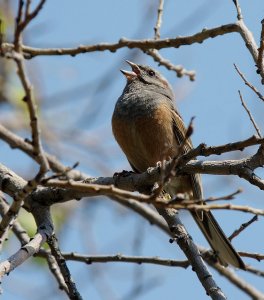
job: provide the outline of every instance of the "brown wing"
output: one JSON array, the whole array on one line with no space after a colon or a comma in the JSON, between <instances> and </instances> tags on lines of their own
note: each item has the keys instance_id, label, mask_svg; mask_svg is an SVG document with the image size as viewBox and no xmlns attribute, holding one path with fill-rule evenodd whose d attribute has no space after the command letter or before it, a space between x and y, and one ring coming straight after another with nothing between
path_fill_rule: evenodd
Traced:
<instances>
[{"instance_id":1,"label":"brown wing","mask_svg":"<svg viewBox=\"0 0 264 300\"><path fill-rule=\"evenodd\" d=\"M185 129L184 123L179 113L175 110L173 110L173 127L175 138L176 138L179 145L184 141L186 132L186 127ZM193 195L194 199L202 199L203 197L203 192L201 182L201 178L199 174L192 174L191 177L193 191ZM183 153L186 153L193 148L192 142L189 138L185 143L184 147L183 148Z\"/></svg>"},{"instance_id":2,"label":"brown wing","mask_svg":"<svg viewBox=\"0 0 264 300\"><path fill-rule=\"evenodd\" d=\"M198 225L209 243L218 256L221 263L226 266L229 263L234 266L245 270L245 266L242 260L224 233L214 217L211 212L200 212L202 213L191 212L194 219ZM185 137L186 131L182 118L176 110L172 110L173 118L173 128L175 136L179 145L184 141ZM201 178L199 174L190 175L192 184L193 194L193 199L203 199L203 193L202 189ZM193 148L191 140L187 140L184 146L183 150L184 154Z\"/></svg>"}]
</instances>

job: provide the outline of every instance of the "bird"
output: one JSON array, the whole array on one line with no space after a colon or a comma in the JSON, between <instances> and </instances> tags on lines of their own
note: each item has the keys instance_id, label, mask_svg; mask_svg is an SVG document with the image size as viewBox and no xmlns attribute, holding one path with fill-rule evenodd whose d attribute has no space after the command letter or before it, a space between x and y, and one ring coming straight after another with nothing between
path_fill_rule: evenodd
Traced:
<instances>
[{"instance_id":1,"label":"bird","mask_svg":"<svg viewBox=\"0 0 264 300\"><path fill-rule=\"evenodd\" d=\"M132 71L120 70L126 78L126 85L121 95L116 102L112 118L112 132L117 142L124 153L133 170L137 173L145 172L150 167L155 167L158 162L175 158L182 154L186 153L193 148L190 138L186 139L186 129L182 118L175 106L174 99L174 94L170 85L166 79L159 72L148 66L134 63L130 61L126 60ZM195 212L191 211L192 215L214 252L220 263L224 266L231 265L237 268L245 269L245 265L241 258L231 243L210 211ZM186 174L188 175L174 176L166 185L164 190L172 196L180 193L185 195L190 199L203 200L203 192L200 174ZM179 153L180 146L184 141L182 153Z\"/></svg>"}]
</instances>

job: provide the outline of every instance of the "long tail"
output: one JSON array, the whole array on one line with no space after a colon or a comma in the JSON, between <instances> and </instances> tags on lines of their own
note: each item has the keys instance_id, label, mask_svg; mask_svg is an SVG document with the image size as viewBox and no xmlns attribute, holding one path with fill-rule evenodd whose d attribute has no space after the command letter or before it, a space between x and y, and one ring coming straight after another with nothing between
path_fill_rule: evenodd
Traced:
<instances>
[{"instance_id":1,"label":"long tail","mask_svg":"<svg viewBox=\"0 0 264 300\"><path fill-rule=\"evenodd\" d=\"M219 260L222 265L226 266L230 264L238 268L245 269L245 265L241 258L228 239L224 233L214 217L211 212L203 212L202 219L200 215L196 215L198 214L194 212L191 214L198 225L212 248L216 253Z\"/></svg>"},{"instance_id":2,"label":"long tail","mask_svg":"<svg viewBox=\"0 0 264 300\"><path fill-rule=\"evenodd\" d=\"M226 266L230 264L238 268L245 269L245 265L241 258L228 239L221 228L211 212L201 211L203 212L192 212L192 216L198 225L212 248L216 253L219 260L222 265ZM203 195L200 175L196 174L191 175L192 184L193 188L193 195L195 199L203 199Z\"/></svg>"}]
</instances>

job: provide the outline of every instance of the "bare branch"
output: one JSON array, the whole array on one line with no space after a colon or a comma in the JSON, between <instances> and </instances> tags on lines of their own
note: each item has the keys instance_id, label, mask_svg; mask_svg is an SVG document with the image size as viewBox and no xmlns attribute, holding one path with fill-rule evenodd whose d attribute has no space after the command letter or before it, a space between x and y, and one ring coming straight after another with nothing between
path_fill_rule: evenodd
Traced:
<instances>
[{"instance_id":1,"label":"bare branch","mask_svg":"<svg viewBox=\"0 0 264 300\"><path fill-rule=\"evenodd\" d=\"M18 9L16 20L16 23L14 35L14 49L15 51L19 51L19 47L21 42L21 35L20 26L23 14L23 10L24 2L23 0L19 0Z\"/></svg>"},{"instance_id":2,"label":"bare branch","mask_svg":"<svg viewBox=\"0 0 264 300\"><path fill-rule=\"evenodd\" d=\"M242 224L239 229L235 230L229 237L229 239L230 241L237 236L243 231L250 225L254 222L258 220L258 216L256 215L247 222Z\"/></svg>"},{"instance_id":3,"label":"bare branch","mask_svg":"<svg viewBox=\"0 0 264 300\"><path fill-rule=\"evenodd\" d=\"M241 205L223 204L213 204L207 205L201 204L203 205L195 204L191 204L193 203L188 204L187 201L183 202L184 203L180 202L179 204L172 203L166 204L165 203L160 201L159 203L158 201L154 204L157 206L165 206L173 208L178 210L180 209L184 209L194 211L201 211L220 210L224 209L226 210L230 210L246 212L251 213L256 215L260 215L264 216L264 210Z\"/></svg>"},{"instance_id":4,"label":"bare branch","mask_svg":"<svg viewBox=\"0 0 264 300\"><path fill-rule=\"evenodd\" d=\"M247 86L249 86L263 102L264 100L264 96L257 90L255 86L250 83L245 77L243 74L236 65L235 63L234 66L236 70Z\"/></svg>"},{"instance_id":5,"label":"bare branch","mask_svg":"<svg viewBox=\"0 0 264 300\"><path fill-rule=\"evenodd\" d=\"M25 14L25 18L29 18L30 12L31 0L26 0L26 5Z\"/></svg>"},{"instance_id":6,"label":"bare branch","mask_svg":"<svg viewBox=\"0 0 264 300\"><path fill-rule=\"evenodd\" d=\"M22 245L22 246L26 244L30 241L30 239L23 227L16 221L15 220L11 226L12 230L18 238ZM0 213L2 217L7 213L9 209L9 205L4 198L0 196ZM4 233L0 246L2 247L5 240L5 238L6 234L5 235ZM6 232L7 234L8 233L8 229L6 227Z\"/></svg>"},{"instance_id":7,"label":"bare branch","mask_svg":"<svg viewBox=\"0 0 264 300\"><path fill-rule=\"evenodd\" d=\"M192 240L186 230L184 226L179 218L176 210L172 209L166 209L160 208L162 209L157 208L160 215L164 218L168 225L170 229L173 236L172 241L176 241L179 246L189 260L193 270L196 274L205 289L207 294L213 299L226 299L225 295L217 285L207 267L204 262L200 253L197 247Z\"/></svg>"},{"instance_id":8,"label":"bare branch","mask_svg":"<svg viewBox=\"0 0 264 300\"><path fill-rule=\"evenodd\" d=\"M129 256L120 254L112 255L95 255L91 256L83 255L76 253L62 253L63 257L67 260L70 260L83 262L87 264L97 263L116 262L123 262L141 264L145 263L148 264L155 264L165 266L174 267L178 267L187 268L190 264L188 260L181 261L173 260L157 257L151 257L133 256Z\"/></svg>"},{"instance_id":9,"label":"bare branch","mask_svg":"<svg viewBox=\"0 0 264 300\"><path fill-rule=\"evenodd\" d=\"M264 254L255 253L243 252L239 252L240 255L244 257L249 257L257 260L260 261L264 259Z\"/></svg>"},{"instance_id":10,"label":"bare branch","mask_svg":"<svg viewBox=\"0 0 264 300\"><path fill-rule=\"evenodd\" d=\"M11 223L17 216L21 207L22 207L24 199L31 191L35 189L37 185L40 180L49 169L49 165L47 160L43 152L40 137L40 132L37 115L36 108L36 104L34 100L32 88L31 84L27 76L21 47L22 43L22 33L25 28L30 21L36 16L44 4L45 0L41 0L40 2L32 13L28 14L30 3L31 2L27 2L24 20L22 20L23 16L23 11L24 1L20 0L19 3L14 36L15 36L14 43L14 51L18 53L18 55L14 55L13 58L16 63L18 71L17 72L25 92L25 96L23 100L27 103L30 119L30 123L32 135L32 140L33 150L36 156L39 156L40 164L40 168L38 173L33 180L28 181L28 184L20 192L15 195L14 200L7 213L3 217L0 224L0 238L2 238L5 233L11 225Z\"/></svg>"},{"instance_id":11,"label":"bare branch","mask_svg":"<svg viewBox=\"0 0 264 300\"><path fill-rule=\"evenodd\" d=\"M264 299L264 295L261 291L257 290L254 286L251 285L243 279L238 276L232 269L228 268L224 268L219 264L217 264L213 263L209 260L206 261L217 270L220 275L224 276L232 283L238 288L244 292L252 298L257 300Z\"/></svg>"},{"instance_id":12,"label":"bare branch","mask_svg":"<svg viewBox=\"0 0 264 300\"><path fill-rule=\"evenodd\" d=\"M160 29L162 21L163 8L164 4L164 0L159 0L159 5L158 9L157 18L156 24L154 28L155 36L154 38L157 39L161 38L160 37Z\"/></svg>"},{"instance_id":13,"label":"bare branch","mask_svg":"<svg viewBox=\"0 0 264 300\"><path fill-rule=\"evenodd\" d=\"M247 107L243 99L242 95L240 91L238 91L242 105L245 109L250 119L250 120L254 127L257 133L260 138L262 137L260 130L255 121L250 111Z\"/></svg>"},{"instance_id":14,"label":"bare branch","mask_svg":"<svg viewBox=\"0 0 264 300\"><path fill-rule=\"evenodd\" d=\"M199 145L197 148L191 150L180 158L181 172L192 173L198 172L198 173L226 175L237 175L252 183L262 189L264 189L264 183L250 170L253 170L264 165L263 156L260 148L257 154L243 160L231 161L231 160L222 162L217 161L205 162L188 162L193 158L197 156L208 156L214 154L219 154L231 151L240 150L246 147L258 144L262 144L264 140L260 139L253 135L251 138L237 142L214 147L208 147L204 144ZM106 178L90 178L89 183L96 183L105 185L109 185L113 184L118 187L128 190L138 190L138 187L144 185L150 185L160 180L159 168L150 168L149 171L142 174L132 174L133 179L132 181L130 176L124 177L120 176L114 178L110 177ZM7 129L0 125L0 137L4 140L13 148L17 148L31 156L34 160L38 161L39 158L34 155L34 151L32 146L21 138L7 130ZM66 172L69 170L49 154L45 153L53 170L57 172ZM67 177L77 180L87 178L88 176L76 170L72 170L67 173ZM130 186L133 181L133 187Z\"/></svg>"},{"instance_id":15,"label":"bare branch","mask_svg":"<svg viewBox=\"0 0 264 300\"><path fill-rule=\"evenodd\" d=\"M242 189L239 189L234 192L230 194L224 196L216 197L210 197L204 200L204 202L208 203L209 202L223 200L231 200L235 199L235 196L241 193L242 193ZM200 200L199 202L201 202Z\"/></svg>"},{"instance_id":16,"label":"bare branch","mask_svg":"<svg viewBox=\"0 0 264 300\"><path fill-rule=\"evenodd\" d=\"M239 20L243 19L243 18L240 6L238 0L233 0L234 3L237 11L237 19Z\"/></svg>"},{"instance_id":17,"label":"bare branch","mask_svg":"<svg viewBox=\"0 0 264 300\"><path fill-rule=\"evenodd\" d=\"M252 33L247 27L244 22L243 19L239 19L236 24L238 25L239 31L240 34L244 41L246 46L250 52L255 63L257 63L258 53L258 48L256 42Z\"/></svg>"},{"instance_id":18,"label":"bare branch","mask_svg":"<svg viewBox=\"0 0 264 300\"><path fill-rule=\"evenodd\" d=\"M198 156L204 156L206 157L212 155L221 155L219 154L235 151L242 151L245 149L244 148L258 144L262 145L264 143L264 139L263 138L259 138L254 135L254 136L251 137L247 139L240 141L226 144L218 146L207 146L207 145L203 143L198 146L182 156L180 159L180 164L183 164Z\"/></svg>"},{"instance_id":19,"label":"bare branch","mask_svg":"<svg viewBox=\"0 0 264 300\"><path fill-rule=\"evenodd\" d=\"M51 272L54 276L57 282L58 282L59 288L60 289L65 291L68 296L69 292L67 285L65 283L64 279L56 261L53 255L52 255L45 250L44 255L45 258L48 264L49 268ZM41 250L42 254L44 250L42 248ZM39 253L36 255L39 256Z\"/></svg>"},{"instance_id":20,"label":"bare branch","mask_svg":"<svg viewBox=\"0 0 264 300\"><path fill-rule=\"evenodd\" d=\"M185 75L188 76L191 81L194 81L195 79L195 75L196 75L195 71L190 71L186 70L183 66L179 65L174 65L168 60L163 58L157 50L153 49L145 51L147 54L153 57L154 61L158 62L159 64L165 67L169 70L175 71L177 75L177 77L181 77Z\"/></svg>"},{"instance_id":21,"label":"bare branch","mask_svg":"<svg viewBox=\"0 0 264 300\"><path fill-rule=\"evenodd\" d=\"M15 37L14 46L14 50L19 54L12 57L16 63L17 67L17 73L22 85L25 92L25 96L22 100L26 102L28 108L30 119L30 123L32 135L32 144L34 148L35 155L40 157L40 172L39 177L41 177L49 168L48 162L46 158L43 154L43 151L40 139L40 130L38 122L36 104L33 94L33 88L31 84L27 75L23 57L22 52L22 32L26 27L37 15L43 6L46 0L41 0L32 13L29 13L30 5L31 1L27 1L25 11L24 20L22 20L23 16L23 9L24 1L20 0L19 3L18 12L16 20L16 26L14 35Z\"/></svg>"},{"instance_id":22,"label":"bare branch","mask_svg":"<svg viewBox=\"0 0 264 300\"><path fill-rule=\"evenodd\" d=\"M261 21L262 27L261 31L260 44L258 56L257 62L258 70L257 70L260 75L261 75L262 79L262 84L264 84L264 19Z\"/></svg>"},{"instance_id":23,"label":"bare branch","mask_svg":"<svg viewBox=\"0 0 264 300\"><path fill-rule=\"evenodd\" d=\"M244 38L247 39L247 33L246 29L240 27L238 24L234 23L235 24L228 24L220 26L215 28L209 29L203 29L202 31L191 36L172 38L161 39L157 40L153 39L139 40L131 40L124 38L120 38L119 42L111 44L107 43L103 43L91 45L81 45L75 48L50 48L45 49L37 48L26 46L22 46L23 52L27 59L37 56L42 55L69 55L74 56L79 54L84 53L99 51L109 51L114 52L122 48L127 47L130 49L136 48L140 49L144 51L151 49L155 49L172 48L170 47L178 48L185 45L190 45L196 43L201 43L205 40L211 38L222 35L235 32L241 33L242 31L244 34ZM13 45L8 43L3 43L2 47L4 55L9 52L13 49Z\"/></svg>"},{"instance_id":24,"label":"bare branch","mask_svg":"<svg viewBox=\"0 0 264 300\"><path fill-rule=\"evenodd\" d=\"M22 39L21 34L28 24L35 18L42 8L46 0L40 0L39 4L36 7L31 13L29 12L30 8L31 0L27 0L25 11L23 17L23 10L24 2L23 0L19 0L19 4L17 16L16 21L16 26L14 36L15 37L14 42L14 50L18 52L20 52L21 45Z\"/></svg>"},{"instance_id":25,"label":"bare branch","mask_svg":"<svg viewBox=\"0 0 264 300\"><path fill-rule=\"evenodd\" d=\"M54 258L47 250L42 249L41 248L39 253L35 253L38 257L41 252L41 257L44 257L47 261L49 268L56 279L59 285L59 288L65 290L67 293L67 286L66 286L63 278L59 270L56 262ZM12 230L22 245L22 246L26 246L29 242L30 238L23 227L20 224L16 219L12 227ZM5 202L5 200L4 199L0 197L0 213L2 217L6 212L7 212L9 208L9 204Z\"/></svg>"},{"instance_id":26,"label":"bare branch","mask_svg":"<svg viewBox=\"0 0 264 300\"><path fill-rule=\"evenodd\" d=\"M260 277L264 277L264 271L258 269L248 265L247 267L246 265L246 269L248 273L249 272Z\"/></svg>"},{"instance_id":27,"label":"bare branch","mask_svg":"<svg viewBox=\"0 0 264 300\"><path fill-rule=\"evenodd\" d=\"M37 162L40 163L40 157L35 154L32 144L13 133L6 128L0 124L0 138L10 145L10 147L16 149L16 148L21 150L27 154ZM53 156L45 152L44 154L46 158L47 158L50 165L50 166L54 172L67 172L67 176L70 178L77 180L83 179L88 177L89 176L84 174L82 175L80 171L79 171L71 169L71 170L67 167L66 167L61 163Z\"/></svg>"},{"instance_id":28,"label":"bare branch","mask_svg":"<svg viewBox=\"0 0 264 300\"><path fill-rule=\"evenodd\" d=\"M68 295L70 299L78 300L82 300L82 298L78 290L77 289L75 284L72 278L69 270L65 261L64 257L63 257L59 248L57 239L54 234L47 239L47 241L51 250L51 252L55 259L59 267L61 273L67 286L68 290Z\"/></svg>"},{"instance_id":29,"label":"bare branch","mask_svg":"<svg viewBox=\"0 0 264 300\"><path fill-rule=\"evenodd\" d=\"M113 185L104 185L82 182L78 182L70 180L67 181L63 180L50 180L42 184L48 187L53 187L65 189L70 189L78 191L88 196L89 195L91 196L106 195L125 198L129 198L135 200L146 202L148 202L150 198L149 196L142 194L135 194L131 192L121 189L117 188Z\"/></svg>"},{"instance_id":30,"label":"bare branch","mask_svg":"<svg viewBox=\"0 0 264 300\"><path fill-rule=\"evenodd\" d=\"M45 234L40 231L35 236L29 243L25 245L17 252L8 258L9 259L0 263L0 277L1 279L4 275L8 274L24 262L30 257L37 252L38 252L42 244L44 244L46 240L46 238Z\"/></svg>"}]
</instances>

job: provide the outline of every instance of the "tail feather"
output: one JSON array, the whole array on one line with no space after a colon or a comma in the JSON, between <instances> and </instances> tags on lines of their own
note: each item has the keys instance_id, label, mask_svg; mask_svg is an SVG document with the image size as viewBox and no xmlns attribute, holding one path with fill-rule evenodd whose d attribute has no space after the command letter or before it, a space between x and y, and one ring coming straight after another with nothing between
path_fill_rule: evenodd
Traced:
<instances>
[{"instance_id":1,"label":"tail feather","mask_svg":"<svg viewBox=\"0 0 264 300\"><path fill-rule=\"evenodd\" d=\"M212 248L216 253L219 260L222 265L226 266L230 264L238 268L245 269L245 265L241 258L228 239L221 228L211 212L201 211L199 212L192 212L192 216L198 225ZM193 195L194 199L203 199L203 191L202 189L201 178L199 174L192 174L191 178L193 190Z\"/></svg>"},{"instance_id":2,"label":"tail feather","mask_svg":"<svg viewBox=\"0 0 264 300\"><path fill-rule=\"evenodd\" d=\"M245 265L241 258L228 239L224 233L214 217L211 212L203 212L203 216L202 220L198 214L193 211L192 215L194 219L200 228L213 250L215 251L219 260L222 265L226 266L230 264L238 268L245 269Z\"/></svg>"}]
</instances>

